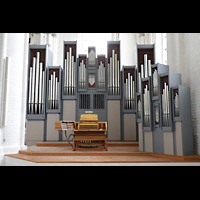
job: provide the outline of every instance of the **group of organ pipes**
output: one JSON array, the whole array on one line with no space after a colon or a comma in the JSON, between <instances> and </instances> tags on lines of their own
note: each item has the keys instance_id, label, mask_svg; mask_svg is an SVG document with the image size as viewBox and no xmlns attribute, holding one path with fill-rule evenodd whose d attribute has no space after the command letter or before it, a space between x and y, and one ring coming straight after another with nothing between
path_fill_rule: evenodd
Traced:
<instances>
[{"instance_id":1,"label":"group of organ pipes","mask_svg":"<svg viewBox=\"0 0 200 200\"><path fill-rule=\"evenodd\" d=\"M124 99L125 97L124 103L125 101L124 105L124 108L127 109L135 109L135 80L134 82L133 77L130 72L129 74L128 72L128 78L126 78L124 85Z\"/></svg>"},{"instance_id":2,"label":"group of organ pipes","mask_svg":"<svg viewBox=\"0 0 200 200\"><path fill-rule=\"evenodd\" d=\"M87 74L86 67L86 62L85 64L83 59L80 63L79 67L78 68L79 74L78 79L79 77L79 89L86 89L86 72Z\"/></svg>"},{"instance_id":3,"label":"group of organ pipes","mask_svg":"<svg viewBox=\"0 0 200 200\"><path fill-rule=\"evenodd\" d=\"M120 93L120 69L118 57L117 53L115 53L115 50L112 50L112 56L109 58L108 63L108 94L111 95L119 95Z\"/></svg>"},{"instance_id":4,"label":"group of organ pipes","mask_svg":"<svg viewBox=\"0 0 200 200\"><path fill-rule=\"evenodd\" d=\"M57 76L56 78L56 73L54 70L52 74L50 74L50 77L48 89L48 108L51 109L58 109L59 103L58 105L59 97L59 80Z\"/></svg>"},{"instance_id":5,"label":"group of organ pipes","mask_svg":"<svg viewBox=\"0 0 200 200\"><path fill-rule=\"evenodd\" d=\"M100 65L98 67L98 88L101 89L105 89L106 84L105 79L105 66L103 62L101 61L100 60Z\"/></svg>"},{"instance_id":6,"label":"group of organ pipes","mask_svg":"<svg viewBox=\"0 0 200 200\"><path fill-rule=\"evenodd\" d=\"M30 66L29 82L29 86L28 105L28 114L43 114L44 112L44 86L45 76L45 72L43 69L43 64L44 63L40 62L40 52L37 52L37 55L33 57L33 61L32 66Z\"/></svg>"},{"instance_id":7,"label":"group of organ pipes","mask_svg":"<svg viewBox=\"0 0 200 200\"><path fill-rule=\"evenodd\" d=\"M75 94L76 86L75 78L76 68L76 61L74 61L74 59L77 60L76 59L72 54L72 48L70 47L68 52L67 53L67 58L65 59L64 70L65 75L64 78L64 94L67 95L73 95ZM83 74L83 71L82 72Z\"/></svg>"}]
</instances>

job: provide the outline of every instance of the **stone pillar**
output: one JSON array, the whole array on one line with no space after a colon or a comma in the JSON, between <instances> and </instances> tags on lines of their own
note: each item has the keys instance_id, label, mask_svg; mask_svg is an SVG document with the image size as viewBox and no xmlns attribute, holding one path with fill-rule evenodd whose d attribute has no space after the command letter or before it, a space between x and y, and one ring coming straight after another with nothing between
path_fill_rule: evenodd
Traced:
<instances>
[{"instance_id":1,"label":"stone pillar","mask_svg":"<svg viewBox=\"0 0 200 200\"><path fill-rule=\"evenodd\" d=\"M27 80L28 53L28 45L29 33L2 33L0 36L0 76L2 77L3 66L2 63L6 57L10 57L10 62L9 85L8 92L9 94L7 116L7 126L0 128L1 138L0 143L0 147L2 150L2 154L7 154L18 153L18 151L22 149L26 149L26 146L24 145L25 129L26 105ZM2 79L0 79L0 94L2 94ZM0 108L1 110L1 103Z\"/></svg>"}]
</instances>

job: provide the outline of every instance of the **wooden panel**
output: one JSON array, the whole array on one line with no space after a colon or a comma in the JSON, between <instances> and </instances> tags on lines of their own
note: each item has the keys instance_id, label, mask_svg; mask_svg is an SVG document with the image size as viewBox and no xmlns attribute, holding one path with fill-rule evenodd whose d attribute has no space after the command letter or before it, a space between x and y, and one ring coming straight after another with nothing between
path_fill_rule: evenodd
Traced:
<instances>
[{"instance_id":1,"label":"wooden panel","mask_svg":"<svg viewBox=\"0 0 200 200\"><path fill-rule=\"evenodd\" d=\"M43 140L44 132L44 121L27 121L26 126L26 140Z\"/></svg>"},{"instance_id":2,"label":"wooden panel","mask_svg":"<svg viewBox=\"0 0 200 200\"><path fill-rule=\"evenodd\" d=\"M138 123L138 128L139 142L139 151L144 151L143 146L143 136L142 123Z\"/></svg>"},{"instance_id":3,"label":"wooden panel","mask_svg":"<svg viewBox=\"0 0 200 200\"><path fill-rule=\"evenodd\" d=\"M173 132L166 132L162 133L164 134L164 154L174 155L174 145Z\"/></svg>"},{"instance_id":4,"label":"wooden panel","mask_svg":"<svg viewBox=\"0 0 200 200\"><path fill-rule=\"evenodd\" d=\"M59 114L47 114L47 140L58 140L59 136L59 132L55 130L55 121L59 121Z\"/></svg>"},{"instance_id":5,"label":"wooden panel","mask_svg":"<svg viewBox=\"0 0 200 200\"><path fill-rule=\"evenodd\" d=\"M145 148L145 152L153 152L153 133L150 131L146 131L145 133L144 131L144 136Z\"/></svg>"},{"instance_id":6,"label":"wooden panel","mask_svg":"<svg viewBox=\"0 0 200 200\"><path fill-rule=\"evenodd\" d=\"M125 141L132 140L136 140L136 114L124 114L124 139Z\"/></svg>"},{"instance_id":7,"label":"wooden panel","mask_svg":"<svg viewBox=\"0 0 200 200\"><path fill-rule=\"evenodd\" d=\"M176 147L177 155L179 156L183 156L183 145L182 130L182 122L175 122L176 137Z\"/></svg>"},{"instance_id":8,"label":"wooden panel","mask_svg":"<svg viewBox=\"0 0 200 200\"><path fill-rule=\"evenodd\" d=\"M108 100L108 140L121 140L121 124L120 107L120 101L116 100Z\"/></svg>"},{"instance_id":9,"label":"wooden panel","mask_svg":"<svg viewBox=\"0 0 200 200\"><path fill-rule=\"evenodd\" d=\"M74 100L65 100L67 101L63 101L63 120L70 121L76 121L76 101Z\"/></svg>"}]
</instances>

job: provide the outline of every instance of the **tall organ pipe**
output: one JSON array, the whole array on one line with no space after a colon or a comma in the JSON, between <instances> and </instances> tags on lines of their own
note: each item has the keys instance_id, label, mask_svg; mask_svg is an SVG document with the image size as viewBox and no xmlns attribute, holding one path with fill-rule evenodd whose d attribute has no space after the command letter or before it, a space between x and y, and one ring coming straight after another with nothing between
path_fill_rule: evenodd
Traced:
<instances>
[{"instance_id":1,"label":"tall organ pipe","mask_svg":"<svg viewBox=\"0 0 200 200\"><path fill-rule=\"evenodd\" d=\"M31 110L32 114L34 114L34 106L35 92L35 78L36 64L36 57L33 57L33 66L32 81L32 87L31 92L32 90L31 101L31 105L32 109L31 107L32 112Z\"/></svg>"},{"instance_id":2,"label":"tall organ pipe","mask_svg":"<svg viewBox=\"0 0 200 200\"><path fill-rule=\"evenodd\" d=\"M35 94L35 113L39 112L38 111L38 94L39 80L39 66L40 52L37 52L37 56L36 67L36 79Z\"/></svg>"},{"instance_id":3,"label":"tall organ pipe","mask_svg":"<svg viewBox=\"0 0 200 200\"><path fill-rule=\"evenodd\" d=\"M43 67L43 63L40 63L40 67L39 80L39 114L41 114L41 110L42 96L42 77L43 79L42 75Z\"/></svg>"},{"instance_id":4,"label":"tall organ pipe","mask_svg":"<svg viewBox=\"0 0 200 200\"><path fill-rule=\"evenodd\" d=\"M28 105L29 109L29 114L31 114L31 102L32 88L32 79L33 67L30 67L30 71L29 82L29 99L28 103L29 107Z\"/></svg>"},{"instance_id":5,"label":"tall organ pipe","mask_svg":"<svg viewBox=\"0 0 200 200\"><path fill-rule=\"evenodd\" d=\"M44 89L44 85L45 79L44 81L45 77L45 74L43 70L42 74L42 78L43 76L42 81L42 114L44 114L44 93L45 95Z\"/></svg>"}]
</instances>

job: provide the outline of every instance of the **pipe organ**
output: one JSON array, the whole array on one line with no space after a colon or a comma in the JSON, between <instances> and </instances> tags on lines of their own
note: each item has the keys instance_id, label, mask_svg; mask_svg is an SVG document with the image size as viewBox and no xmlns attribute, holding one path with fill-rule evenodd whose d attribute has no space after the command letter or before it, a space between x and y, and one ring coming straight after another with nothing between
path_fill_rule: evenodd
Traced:
<instances>
[{"instance_id":1,"label":"pipe organ","mask_svg":"<svg viewBox=\"0 0 200 200\"><path fill-rule=\"evenodd\" d=\"M155 56L155 45L136 45L136 66L121 66L121 48L120 41L108 41L107 46L107 55L96 55L96 47L88 47L88 54L77 54L77 41L64 41L63 52L63 62L62 66L52 66L52 55L47 45L30 45L29 51L29 55L27 87L27 118L29 126L35 126L35 122L40 122L41 131L43 131L43 141L52 140L63 141L62 134L52 130L56 121L78 121L83 114L94 114L98 115L100 121L107 122L107 130L108 140L139 140L140 150L150 152L177 155L192 155L193 151L193 144L191 127L190 88L181 85L181 75L171 71L168 65L156 63ZM28 138L31 133L26 133Z\"/></svg>"}]
</instances>

